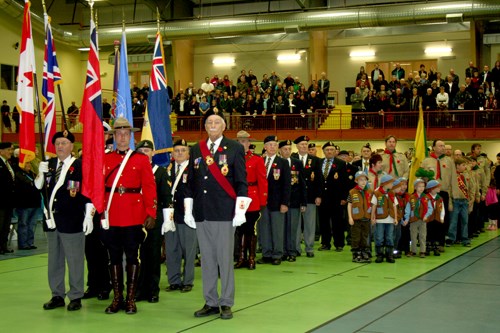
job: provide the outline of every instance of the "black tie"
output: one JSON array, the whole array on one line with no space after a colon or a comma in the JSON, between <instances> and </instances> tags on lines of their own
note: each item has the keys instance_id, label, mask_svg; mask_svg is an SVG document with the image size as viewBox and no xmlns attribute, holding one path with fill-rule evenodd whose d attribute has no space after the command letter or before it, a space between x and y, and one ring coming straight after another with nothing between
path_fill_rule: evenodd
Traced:
<instances>
[{"instance_id":1,"label":"black tie","mask_svg":"<svg viewBox=\"0 0 500 333\"><path fill-rule=\"evenodd\" d=\"M61 173L64 162L60 161L59 164L59 165L56 171L55 178L55 182L57 183Z\"/></svg>"},{"instance_id":2,"label":"black tie","mask_svg":"<svg viewBox=\"0 0 500 333\"><path fill-rule=\"evenodd\" d=\"M214 154L214 149L215 143L212 142L210 145L210 152L213 156Z\"/></svg>"}]
</instances>

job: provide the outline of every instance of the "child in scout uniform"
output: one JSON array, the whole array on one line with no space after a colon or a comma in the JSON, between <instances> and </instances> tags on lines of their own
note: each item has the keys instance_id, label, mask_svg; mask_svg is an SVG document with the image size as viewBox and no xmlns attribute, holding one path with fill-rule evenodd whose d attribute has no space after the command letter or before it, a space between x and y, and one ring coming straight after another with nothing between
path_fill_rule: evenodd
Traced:
<instances>
[{"instance_id":1,"label":"child in scout uniform","mask_svg":"<svg viewBox=\"0 0 500 333\"><path fill-rule=\"evenodd\" d=\"M414 193L410 196L410 200L407 206L409 213L411 244L411 251L406 254L409 257L416 255L417 247L418 242L420 245L420 257L425 259L426 245L426 239L427 231L426 224L424 221L424 206L422 198L424 197L425 193L424 193L426 185L424 179L419 178L414 181Z\"/></svg>"},{"instance_id":2,"label":"child in scout uniform","mask_svg":"<svg viewBox=\"0 0 500 333\"><path fill-rule=\"evenodd\" d=\"M428 249L433 251L434 256L440 256L440 253L438 249L439 243L439 236L444 222L445 212L443 204L443 200L440 196L439 193L441 189L441 184L436 180L432 180L427 183L426 188L427 192L424 197L424 204L427 203L426 212L424 216L424 220L427 224L427 235Z\"/></svg>"},{"instance_id":3,"label":"child in scout uniform","mask_svg":"<svg viewBox=\"0 0 500 333\"><path fill-rule=\"evenodd\" d=\"M395 261L393 257L393 239L394 225L397 224L397 206L398 204L394 194L390 191L393 185L394 179L391 175L383 175L380 180L380 186L375 190L371 200L372 205L371 220L372 224L376 226L375 233L376 255L377 257L375 262L379 263L383 262L384 254L384 246L385 248L386 261L393 264Z\"/></svg>"},{"instance_id":4,"label":"child in scout uniform","mask_svg":"<svg viewBox=\"0 0 500 333\"><path fill-rule=\"evenodd\" d=\"M407 192L407 178L401 177L394 181L392 191L395 195L396 199L398 202L398 224L394 228L394 258L401 258L401 254L403 251L408 252L409 250L409 244L410 236L408 222L409 217L408 214L405 214L405 209L406 205L409 201L409 195Z\"/></svg>"},{"instance_id":5,"label":"child in scout uniform","mask_svg":"<svg viewBox=\"0 0 500 333\"><path fill-rule=\"evenodd\" d=\"M457 227L460 220L461 232L461 241L464 246L470 247L470 241L468 237L468 219L469 207L472 208L472 202L474 201L473 190L473 185L470 176L465 173L467 166L467 159L459 157L455 159L456 171L456 181L458 185L457 189L453 191L452 195L453 205L453 209L450 214L450 225L448 230L446 246L450 246L457 239Z\"/></svg>"},{"instance_id":6,"label":"child in scout uniform","mask_svg":"<svg viewBox=\"0 0 500 333\"><path fill-rule=\"evenodd\" d=\"M355 175L356 186L350 190L347 200L348 204L348 211L349 223L351 227L351 249L353 256L352 262L363 263L371 263L369 252L368 238L370 230L371 204L372 191L367 184L368 182L367 175L362 171L358 171Z\"/></svg>"}]
</instances>

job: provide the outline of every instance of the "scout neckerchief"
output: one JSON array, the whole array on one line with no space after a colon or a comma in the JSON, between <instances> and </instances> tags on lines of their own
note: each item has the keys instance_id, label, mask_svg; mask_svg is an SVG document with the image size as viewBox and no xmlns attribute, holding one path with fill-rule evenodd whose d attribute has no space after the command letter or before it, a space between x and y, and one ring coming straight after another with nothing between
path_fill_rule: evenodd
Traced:
<instances>
[{"instance_id":1,"label":"scout neckerchief","mask_svg":"<svg viewBox=\"0 0 500 333\"><path fill-rule=\"evenodd\" d=\"M430 157L434 158L436 161L437 166L436 167L436 179L441 179L441 171L440 160L446 156L445 154L444 154L437 156L434 152L430 154Z\"/></svg>"},{"instance_id":2,"label":"scout neckerchief","mask_svg":"<svg viewBox=\"0 0 500 333\"><path fill-rule=\"evenodd\" d=\"M233 188L227 179L227 178L222 175L221 171L217 165L214 161L213 156L208 149L207 144L206 146L206 141L202 140L199 143L200 149L203 159L208 167L208 168L212 175L219 184L226 192L232 199L236 199L236 194Z\"/></svg>"},{"instance_id":3,"label":"scout neckerchief","mask_svg":"<svg viewBox=\"0 0 500 333\"><path fill-rule=\"evenodd\" d=\"M373 185L373 187L375 190L378 186L378 173L377 173L374 171L373 170L371 167L369 170L370 174L371 172L375 177L375 181Z\"/></svg>"},{"instance_id":4,"label":"scout neckerchief","mask_svg":"<svg viewBox=\"0 0 500 333\"><path fill-rule=\"evenodd\" d=\"M423 205L423 200L425 196L425 194L423 193L419 195L417 194L419 193L415 192L415 195L417 198L413 212L415 217L422 220L426 213L428 208L426 204Z\"/></svg>"},{"instance_id":5,"label":"scout neckerchief","mask_svg":"<svg viewBox=\"0 0 500 333\"><path fill-rule=\"evenodd\" d=\"M382 186L378 188L378 191L383 195L381 203L384 204L385 199L386 195L389 197L390 201L394 204L395 200L395 197L394 192L390 191L386 192Z\"/></svg>"},{"instance_id":6,"label":"scout neckerchief","mask_svg":"<svg viewBox=\"0 0 500 333\"><path fill-rule=\"evenodd\" d=\"M368 190L368 185L367 185L363 188L362 188L358 185L356 185L355 188L356 189L361 192L361 193L365 198L368 205L370 202L370 194Z\"/></svg>"},{"instance_id":7,"label":"scout neckerchief","mask_svg":"<svg viewBox=\"0 0 500 333\"><path fill-rule=\"evenodd\" d=\"M389 163L389 172L387 173L391 174L394 166L394 171L396 176L399 176L398 171L396 166L396 162L394 158L394 154L396 153L396 150L392 151L392 152L387 149L385 149L384 152L385 154L389 154L390 158Z\"/></svg>"},{"instance_id":8,"label":"scout neckerchief","mask_svg":"<svg viewBox=\"0 0 500 333\"><path fill-rule=\"evenodd\" d=\"M467 200L469 197L467 189L467 184L466 186L464 179L465 181L463 174L457 172L457 174L458 186L460 190Z\"/></svg>"}]
</instances>

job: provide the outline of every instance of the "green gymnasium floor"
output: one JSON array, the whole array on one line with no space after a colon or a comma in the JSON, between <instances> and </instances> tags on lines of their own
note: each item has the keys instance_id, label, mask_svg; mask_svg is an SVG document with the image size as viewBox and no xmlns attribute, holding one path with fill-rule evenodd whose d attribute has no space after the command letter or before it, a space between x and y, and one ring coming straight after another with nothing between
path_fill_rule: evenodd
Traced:
<instances>
[{"instance_id":1,"label":"green gymnasium floor","mask_svg":"<svg viewBox=\"0 0 500 333\"><path fill-rule=\"evenodd\" d=\"M182 294L177 292L169 293L163 291L167 284L166 276L162 277L160 303L138 302L138 314L130 316L123 313L104 315L104 310L110 301L84 300L82 310L70 313L64 308L47 311L42 310L42 304L51 298L47 280L47 255L44 251L43 239L38 242L39 249L35 251L17 251L13 254L0 256L0 310L1 316L0 327L3 332L107 332L219 332L329 332L461 332L460 327L449 330L420 330L420 325L426 325L426 313L433 313L433 303L416 304L415 316L410 316L412 326L404 327L403 315L391 316L432 287L412 287L412 283L419 283L424 277L438 286L441 279L467 268L476 260L463 260L471 250L470 258L482 258L496 267L494 271L489 270L489 263L475 275L479 289L491 283L494 288L494 294L482 291L486 298L493 295L500 297L499 282L500 239L496 238L499 233L490 231L473 240L473 248L467 248L457 245L446 249L446 253L439 257L413 258L404 258L397 260L396 264L351 264L351 256L347 248L342 254L333 251L317 252L314 258L299 257L296 263L284 263L279 266L259 265L255 271L236 270L236 296L233 319L224 321L215 316L206 318L194 318L193 313L203 305L201 286L200 269L196 269L195 287L191 293ZM477 308L476 299L471 303L459 296L462 289L457 282L451 295L438 294L437 299L450 300L450 308L462 300L465 305L455 316L452 310L450 321L460 323L462 311L469 312ZM498 317L499 298L495 297L486 303L491 311L490 321ZM477 322L479 332L499 332L500 330L480 330L481 322ZM493 259L488 257L493 250L497 254ZM404 313L412 313L412 307ZM494 277L487 275L495 273Z\"/></svg>"}]
</instances>

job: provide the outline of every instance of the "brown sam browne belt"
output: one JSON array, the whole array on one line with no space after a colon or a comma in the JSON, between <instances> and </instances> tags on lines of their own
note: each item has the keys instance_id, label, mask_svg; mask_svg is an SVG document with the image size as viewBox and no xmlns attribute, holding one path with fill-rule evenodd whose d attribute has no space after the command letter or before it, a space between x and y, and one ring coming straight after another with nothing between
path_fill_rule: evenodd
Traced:
<instances>
[{"instance_id":1,"label":"brown sam browne belt","mask_svg":"<svg viewBox=\"0 0 500 333\"><path fill-rule=\"evenodd\" d=\"M247 186L257 186L258 184L258 182L248 182Z\"/></svg>"},{"instance_id":2,"label":"brown sam browne belt","mask_svg":"<svg viewBox=\"0 0 500 333\"><path fill-rule=\"evenodd\" d=\"M115 193L119 193L121 195L125 193L139 193L141 192L141 188L128 188L121 186L117 187L116 187L114 191ZM111 192L111 187L105 187L105 191L107 192Z\"/></svg>"}]
</instances>

